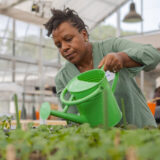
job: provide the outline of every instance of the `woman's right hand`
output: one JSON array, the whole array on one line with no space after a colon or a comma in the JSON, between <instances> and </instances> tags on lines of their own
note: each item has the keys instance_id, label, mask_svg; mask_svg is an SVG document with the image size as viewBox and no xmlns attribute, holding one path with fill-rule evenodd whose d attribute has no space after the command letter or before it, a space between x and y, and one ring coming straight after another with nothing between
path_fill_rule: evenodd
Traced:
<instances>
[{"instance_id":1,"label":"woman's right hand","mask_svg":"<svg viewBox=\"0 0 160 160\"><path fill-rule=\"evenodd\" d=\"M115 73L116 72L121 71L119 70L123 68L123 58L120 54L116 53L110 53L106 55L101 61L98 67L99 68L101 68L104 64L104 70L106 71L108 70Z\"/></svg>"}]
</instances>

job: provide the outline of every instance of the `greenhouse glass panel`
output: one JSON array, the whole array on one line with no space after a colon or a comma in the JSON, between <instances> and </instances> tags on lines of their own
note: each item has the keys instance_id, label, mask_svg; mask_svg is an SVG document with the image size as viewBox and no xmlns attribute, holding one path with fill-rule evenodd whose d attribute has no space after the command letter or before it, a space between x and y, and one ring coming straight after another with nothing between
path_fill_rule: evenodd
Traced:
<instances>
[{"instance_id":1,"label":"greenhouse glass panel","mask_svg":"<svg viewBox=\"0 0 160 160\"><path fill-rule=\"evenodd\" d=\"M4 23L1 23L0 28L0 37L7 38L5 37L12 38L13 36L12 32L13 24L13 19L7 16L1 15L0 16L1 22L2 22Z\"/></svg>"},{"instance_id":2,"label":"greenhouse glass panel","mask_svg":"<svg viewBox=\"0 0 160 160\"><path fill-rule=\"evenodd\" d=\"M39 38L40 30L39 32L40 28L39 30L40 27L35 25L26 23L21 21L16 20L16 35L18 40L21 40L29 42L37 43L39 42Z\"/></svg>"},{"instance_id":3,"label":"greenhouse glass panel","mask_svg":"<svg viewBox=\"0 0 160 160\"><path fill-rule=\"evenodd\" d=\"M34 59L34 60L37 59L37 54L38 52L39 46L38 46L35 44L27 43L23 43L17 42L16 45L16 56L25 58Z\"/></svg>"},{"instance_id":4,"label":"greenhouse glass panel","mask_svg":"<svg viewBox=\"0 0 160 160\"><path fill-rule=\"evenodd\" d=\"M143 30L145 32L147 32L155 30L159 30L160 28L160 17L159 10L160 2L159 0L155 0L153 1L147 0L147 1L145 0L143 3L144 7L143 5L143 20L144 18L143 27L144 25Z\"/></svg>"},{"instance_id":5,"label":"greenhouse glass panel","mask_svg":"<svg viewBox=\"0 0 160 160\"><path fill-rule=\"evenodd\" d=\"M0 60L0 82L11 82L12 80L12 62L4 60Z\"/></svg>"},{"instance_id":6,"label":"greenhouse glass panel","mask_svg":"<svg viewBox=\"0 0 160 160\"><path fill-rule=\"evenodd\" d=\"M49 48L45 47L44 49L43 47L43 59L44 61L53 59L57 59L57 56L58 50L53 48Z\"/></svg>"},{"instance_id":7,"label":"greenhouse glass panel","mask_svg":"<svg viewBox=\"0 0 160 160\"><path fill-rule=\"evenodd\" d=\"M13 40L11 39L6 38L2 40L0 40L0 54L11 55L13 54Z\"/></svg>"}]
</instances>

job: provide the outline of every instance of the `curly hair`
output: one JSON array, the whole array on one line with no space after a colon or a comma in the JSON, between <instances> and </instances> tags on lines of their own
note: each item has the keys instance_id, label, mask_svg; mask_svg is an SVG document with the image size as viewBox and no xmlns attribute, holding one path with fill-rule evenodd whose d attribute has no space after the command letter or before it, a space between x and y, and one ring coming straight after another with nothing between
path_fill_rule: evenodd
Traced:
<instances>
[{"instance_id":1,"label":"curly hair","mask_svg":"<svg viewBox=\"0 0 160 160\"><path fill-rule=\"evenodd\" d=\"M69 9L71 8L65 8L64 10L52 9L51 8L52 16L46 24L44 24L45 27L47 31L48 31L47 36L49 36L53 33L51 32L56 29L61 23L65 22L69 22L73 27L77 28L80 33L83 29L86 30L87 34L88 34L86 27L87 29L87 27L84 23L82 19L78 16L77 12L74 12L76 11Z\"/></svg>"}]
</instances>

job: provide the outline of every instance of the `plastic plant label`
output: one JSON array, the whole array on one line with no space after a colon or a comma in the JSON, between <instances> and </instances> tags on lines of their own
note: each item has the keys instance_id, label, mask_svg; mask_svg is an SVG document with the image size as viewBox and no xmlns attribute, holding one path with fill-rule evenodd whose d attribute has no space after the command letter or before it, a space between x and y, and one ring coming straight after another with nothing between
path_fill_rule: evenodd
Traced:
<instances>
[{"instance_id":1,"label":"plastic plant label","mask_svg":"<svg viewBox=\"0 0 160 160\"><path fill-rule=\"evenodd\" d=\"M115 75L116 74L109 71L108 70L105 74L108 81L110 81L114 79Z\"/></svg>"}]
</instances>

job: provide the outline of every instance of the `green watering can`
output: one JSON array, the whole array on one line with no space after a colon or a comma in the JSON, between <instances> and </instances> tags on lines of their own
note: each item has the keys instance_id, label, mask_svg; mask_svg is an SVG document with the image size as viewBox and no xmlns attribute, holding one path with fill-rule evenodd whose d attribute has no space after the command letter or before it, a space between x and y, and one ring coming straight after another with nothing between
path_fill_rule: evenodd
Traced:
<instances>
[{"instance_id":1,"label":"green watering can","mask_svg":"<svg viewBox=\"0 0 160 160\"><path fill-rule=\"evenodd\" d=\"M120 120L122 116L122 114L120 110L116 100L113 93L114 93L117 83L119 75L119 73L116 73L115 76L111 89L109 82L107 80L105 73L103 69L95 69L88 71L80 74L72 79L63 90L60 96L60 101L61 99L62 104L65 104L65 107L62 112L53 110L50 109L50 104L46 102L42 104L40 111L40 116L43 120L47 119L49 115L53 115L68 120L78 123L89 123L91 127L97 126L102 124L103 125L105 124L106 118L107 116L107 123L108 127L111 127L116 125ZM67 113L69 106L76 106L78 110L79 114L79 115L74 114L70 113ZM66 94L69 92L70 96L69 100L66 100Z\"/></svg>"}]
</instances>

